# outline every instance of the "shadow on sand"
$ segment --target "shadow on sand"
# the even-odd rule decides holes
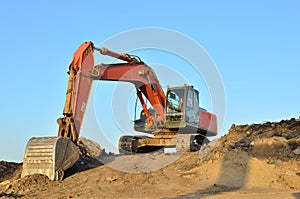
[[[200,189],[194,193],[183,195],[176,197],[176,199],[183,198],[204,198],[216,195],[216,194],[235,191],[244,188],[247,182],[248,172],[249,167],[250,157],[247,152],[233,148],[228,148],[223,157],[222,162],[220,168],[219,176],[215,183],[208,187],[204,189]]]

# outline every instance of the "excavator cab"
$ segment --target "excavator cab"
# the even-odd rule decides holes
[[[178,129],[182,130],[189,127],[189,131],[192,129],[198,129],[199,125],[199,92],[191,86],[186,86],[174,87],[169,87],[167,91],[166,97],[165,108],[165,124],[167,129],[172,129],[177,131]],[[140,119],[135,120],[134,127],[135,130],[141,132],[148,132],[146,127],[147,125],[147,120],[143,109],[140,114]],[[152,117],[155,115],[155,111],[151,108],[149,108],[148,111]]]
[[[165,123],[166,129],[170,129],[175,130],[182,134],[199,134],[205,136],[217,136],[217,117],[213,114],[200,107],[199,106],[199,92],[192,86],[182,86],[178,87],[168,88],[167,92],[166,97]]]
[[[167,93],[165,121],[166,121],[166,128],[171,129],[179,129],[182,131],[194,129],[198,129],[199,125],[199,92],[191,86],[183,86],[179,87],[168,88]]]

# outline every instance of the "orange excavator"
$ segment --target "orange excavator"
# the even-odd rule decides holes
[[[105,48],[96,48],[92,42],[84,42],[77,50],[74,54],[73,59],[69,66],[69,78],[67,88],[65,105],[62,118],[56,119],[59,126],[58,136],[54,137],[49,137],[31,138],[27,144],[24,158],[22,176],[34,174],[43,174],[47,176],[52,180],[59,180],[63,179],[64,171],[72,166],[79,158],[80,151],[77,143],[80,133],[81,126],[90,94],[92,82],[96,80],[117,81],[129,82],[135,86],[137,95],[143,109],[140,114],[140,118],[134,121],[134,130],[150,134],[152,136],[133,136],[129,135],[123,136],[119,139],[119,149],[121,153],[140,153],[158,150],[167,146],[175,146],[178,151],[195,151],[199,150],[206,137],[217,135],[217,119],[215,115],[199,107],[199,92],[192,86],[187,85],[175,87],[168,87],[165,94],[154,71],[137,56],[126,54],[119,54],[111,51]],[[94,53],[97,51],[104,55],[110,56],[124,61],[122,63],[108,64],[94,64]],[[150,101],[151,107],[148,109],[144,99]]]

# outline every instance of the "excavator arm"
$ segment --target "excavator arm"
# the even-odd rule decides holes
[[[137,90],[137,94],[147,118],[149,125],[155,127],[157,124],[162,125],[164,124],[164,117],[165,95],[153,70],[140,60],[127,54],[119,54],[111,51],[105,48],[95,48],[92,42],[86,42],[81,45],[75,53],[72,61],[69,67],[69,78],[65,105],[63,113],[64,117],[57,120],[59,126],[58,137],[69,137],[75,144],[79,136],[80,130],[88,100],[93,80],[123,81],[133,83]],[[98,50],[101,54],[111,56],[127,62],[128,63],[108,64],[101,64],[94,66],[93,50]],[[155,111],[155,116],[151,116],[143,99],[142,94],[147,98]]]
[[[69,67],[69,78],[66,96],[66,100],[63,113],[64,117],[57,120],[59,127],[59,137],[44,137],[38,138],[34,137],[29,140],[26,147],[24,157],[22,173],[22,177],[33,174],[42,174],[47,176],[52,180],[59,180],[63,179],[64,171],[72,166],[79,158],[80,151],[74,142],[77,141],[79,128],[75,126],[74,119],[74,115],[76,115],[76,101],[78,100],[76,96],[80,96],[88,95],[89,90],[82,90],[80,95],[76,91],[76,89],[80,88],[80,84],[85,84],[88,82],[80,80],[80,75],[77,75],[87,66],[94,64],[92,53],[93,51],[93,46],[92,42],[84,42],[74,54],[73,59]],[[76,117],[81,117],[84,115],[80,115]]]
[[[85,42],[80,46],[74,54],[73,59],[69,66],[69,76],[65,104],[63,112],[64,118],[58,118],[57,122],[59,126],[58,135],[60,137],[67,137],[71,139],[76,144],[79,134],[79,132],[83,118],[89,95],[92,83],[91,78],[85,78],[82,74],[86,71],[90,71],[94,64],[93,47],[93,42]]]

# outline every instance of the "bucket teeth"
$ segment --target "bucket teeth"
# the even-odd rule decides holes
[[[68,138],[64,137],[47,137],[37,138],[33,137],[35,138],[31,138],[27,144],[23,164],[22,177],[29,175],[36,174],[42,174],[48,176],[52,180],[63,180],[64,171],[72,166],[79,158],[79,150],[77,146]]]

